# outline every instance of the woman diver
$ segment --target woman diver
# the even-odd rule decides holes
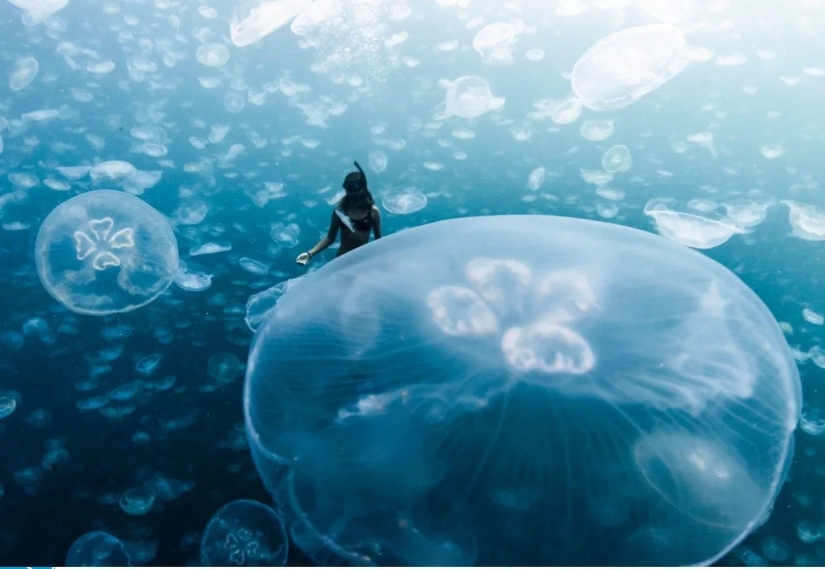
[[[308,251],[300,254],[295,261],[299,264],[304,265],[313,257],[335,242],[339,229],[341,233],[341,244],[336,256],[340,256],[367,243],[369,239],[371,230],[377,240],[382,237],[380,213],[368,188],[366,176],[358,161],[354,162],[358,172],[350,172],[345,178],[342,186],[346,192],[344,196],[336,206],[332,213],[330,225],[327,235]]]

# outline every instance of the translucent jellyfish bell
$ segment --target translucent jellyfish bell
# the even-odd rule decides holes
[[[22,9],[26,12],[24,18],[24,24],[28,26],[39,24],[55,13],[61,10],[68,4],[68,0],[9,0],[10,3]]]
[[[448,85],[445,101],[435,110],[434,115],[435,120],[442,120],[454,116],[465,118],[474,118],[501,107],[504,103],[504,98],[497,98],[492,95],[489,84],[481,78],[473,76],[462,76]]]
[[[122,542],[112,535],[101,531],[93,531],[85,534],[76,539],[67,553],[65,564],[69,567],[126,567],[131,566],[129,556]]]
[[[629,28],[612,34],[600,40],[584,53],[575,64],[572,73],[572,89],[588,108],[599,111],[626,107],[647,94],[656,90],[687,67],[687,46],[682,30],[670,24],[654,24]]]
[[[179,260],[176,240],[170,224],[164,216],[140,199],[125,193],[109,190],[98,190],[79,195],[61,204],[50,213],[40,227],[35,244],[35,260],[41,281],[48,292],[68,309],[82,314],[103,315],[134,310],[151,302],[169,287],[177,271]]]
[[[285,565],[288,552],[288,539],[284,525],[280,517],[269,507],[251,500],[237,500],[224,505],[210,520],[202,536],[200,555],[203,566],[247,566],[256,567]]]
[[[235,11],[230,23],[230,33],[233,44],[238,47],[245,47],[258,41],[289,23],[303,11],[312,6],[312,0],[245,0],[239,9]]]
[[[606,223],[546,216],[494,216],[450,220],[406,230],[332,261],[283,294],[259,327],[248,361],[244,398],[247,431],[258,470],[284,515],[297,545],[318,562],[389,565],[684,565],[712,563],[741,541],[769,512],[785,476],[801,404],[800,382],[795,362],[776,321],[759,298],[732,273],[705,256],[650,233]],[[463,243],[461,247],[443,247],[446,240]]]

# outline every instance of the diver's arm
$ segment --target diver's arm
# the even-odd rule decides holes
[[[309,260],[311,258],[329,247],[336,240],[339,228],[339,220],[334,210],[333,210],[330,227],[326,236],[319,241],[316,245],[306,252],[299,255],[296,261],[298,264],[305,265]]]
[[[310,256],[313,256],[323,251],[335,242],[339,229],[339,221],[334,209],[333,211],[327,236],[321,239],[314,247],[309,250]]]
[[[380,211],[376,205],[372,207],[373,226],[373,230],[374,236],[376,240],[382,238],[382,231],[381,222]]]

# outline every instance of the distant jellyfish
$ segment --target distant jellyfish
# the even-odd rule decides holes
[[[242,365],[238,357],[231,353],[226,352],[222,352],[211,355],[207,364],[207,375],[221,383],[231,383],[235,378],[241,369]]]
[[[229,61],[230,57],[230,53],[226,45],[219,43],[207,43],[200,45],[196,51],[196,59],[203,65],[210,67],[221,67]]]
[[[230,93],[226,95],[224,102],[224,106],[227,111],[232,114],[236,114],[240,113],[243,109],[245,105],[245,100],[242,94],[236,93]]]
[[[513,59],[512,51],[517,39],[518,32],[514,26],[510,23],[504,22],[497,22],[484,27],[477,32],[473,40],[473,47],[481,56],[484,63],[491,65],[500,65],[512,63]]]
[[[572,70],[572,89],[588,108],[598,111],[623,108],[658,88],[684,70],[687,65],[687,45],[681,29],[669,24],[654,24],[623,29],[600,40],[582,55]]]
[[[767,516],[786,477],[802,403],[799,370],[780,327],[763,302],[729,270],[704,255],[650,233],[610,223],[549,216],[512,215],[452,219],[404,230],[336,259],[308,275],[282,295],[264,317],[250,348],[244,392],[245,424],[255,464],[299,548],[317,564],[390,566],[709,565],[724,556]]]
[[[612,174],[618,172],[623,172],[629,170],[632,165],[632,161],[629,149],[624,145],[617,145],[608,149],[604,154],[602,158],[602,168],[607,172]]]
[[[28,56],[19,59],[15,62],[15,66],[9,78],[9,86],[12,91],[20,91],[27,87],[34,79],[37,74],[39,67],[38,61],[32,57]]]
[[[234,13],[230,21],[230,34],[233,44],[238,47],[245,47],[258,41],[289,23],[297,16],[313,4],[312,0],[244,0]]]
[[[410,214],[422,210],[427,204],[428,200],[426,195],[416,188],[412,187],[392,190],[383,193],[382,198],[382,206],[388,211],[392,213],[401,215]]]
[[[50,213],[40,227],[35,244],[35,261],[41,281],[48,292],[68,309],[81,314],[103,315],[134,310],[151,302],[167,289],[175,276],[179,261],[177,246],[173,231],[165,217],[140,199],[125,193],[109,190],[98,190],[79,195],[61,204]]]
[[[89,169],[89,174],[94,184],[98,185],[102,183],[116,183],[120,184],[137,176],[138,172],[134,165],[125,161],[113,160],[98,163]]]
[[[469,76],[463,76],[448,85],[445,102],[438,106],[434,112],[434,120],[443,120],[452,116],[456,116],[464,118],[474,118],[501,107],[504,103],[505,99],[493,97],[488,83],[479,77]]]
[[[666,204],[659,200],[651,200],[645,206],[644,213],[654,219],[659,234],[679,244],[698,249],[709,249],[722,245],[735,235],[744,233],[743,229],[731,221],[670,210]]]
[[[205,218],[209,210],[209,205],[204,201],[199,199],[195,199],[181,204],[175,212],[175,217],[178,222],[185,225],[196,225],[202,222]]]
[[[742,199],[738,200],[732,200],[721,205],[725,208],[727,218],[740,228],[747,229],[754,228],[766,220],[768,209],[773,206],[773,201],[759,201],[747,199]]]
[[[238,500],[226,504],[212,516],[202,536],[200,554],[201,562],[206,566],[285,566],[288,552],[288,539],[284,525],[280,517],[269,507],[255,501],[247,500]]]
[[[789,207],[789,221],[792,227],[794,236],[807,241],[821,241],[825,240],[825,209],[812,205],[803,204],[792,200],[784,200],[781,202]]]
[[[85,534],[78,538],[70,547],[66,557],[65,566],[70,567],[131,567],[131,560],[122,542],[111,534],[100,531],[94,531]]]
[[[579,131],[584,139],[595,142],[604,140],[608,138],[613,134],[614,130],[613,122],[608,120],[593,120],[582,123]]]

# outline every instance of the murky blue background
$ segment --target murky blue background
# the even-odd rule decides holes
[[[720,563],[725,564],[825,564],[825,505],[823,447],[825,397],[817,388],[825,379],[823,345],[825,208],[822,187],[825,123],[825,3],[820,0],[699,1],[685,38],[699,56],[670,81],[626,108],[597,112],[585,108],[570,120],[539,111],[571,98],[570,73],[578,58],[598,40],[620,29],[657,22],[633,1],[466,0],[451,6],[431,0],[346,0],[336,22],[300,38],[287,25],[257,43],[240,49],[229,40],[233,2],[74,0],[41,22],[4,0],[0,4],[0,118],[3,147],[0,166],[0,390],[18,405],[0,424],[0,564],[62,564],[70,544],[84,532],[100,529],[141,546],[143,564],[197,564],[200,534],[214,512],[230,500],[247,498],[269,503],[246,448],[242,422],[242,371],[230,384],[220,384],[206,374],[211,356],[228,351],[244,362],[252,335],[244,320],[248,297],[333,259],[333,248],[301,268],[293,260],[325,234],[331,205],[354,159],[364,165],[382,210],[385,233],[450,217],[504,213],[541,213],[598,219],[655,232],[658,226],[644,209],[652,200],[678,211],[724,222],[724,203],[747,200],[768,206],[765,222],[702,252],[736,272],[761,297],[782,324],[801,367],[805,404],[793,468],[769,521]],[[180,253],[191,269],[212,275],[212,286],[198,293],[173,285],[155,302],[134,312],[98,317],[74,315],[48,295],[37,276],[33,253],[38,226],[54,207],[75,195],[100,186],[131,191],[169,218],[175,228]],[[433,121],[452,81],[466,74],[482,78],[505,104],[473,118],[450,117]],[[92,165],[107,160],[127,161],[156,181],[144,188],[126,179],[95,185],[88,175],[72,180],[57,168]],[[477,30],[492,22],[513,22],[512,62],[490,65],[472,45]],[[604,151],[617,144],[627,145],[634,163],[604,186],[622,192],[603,198],[581,172],[600,169]],[[125,491],[148,487],[171,487],[143,516],[128,515],[118,504]],[[84,411],[84,401],[136,380],[141,388],[134,397]],[[403,192],[428,198],[423,210],[392,213],[384,198]],[[198,225],[181,224],[176,208],[195,199],[203,200],[209,211]],[[196,52],[204,44],[226,45],[230,59],[218,67],[199,63]],[[580,129],[585,120],[611,120],[615,130],[605,141],[586,140]],[[190,249],[207,242],[231,242],[231,251],[191,258]],[[38,71],[27,86],[17,89],[22,58],[36,59]],[[805,206],[805,229],[794,234],[789,211]],[[244,257],[266,264],[267,275],[249,273],[238,262]],[[152,354],[161,357],[156,369],[141,374],[135,363]],[[105,349],[122,349],[122,355],[106,363]],[[289,563],[303,562],[293,547]]]

